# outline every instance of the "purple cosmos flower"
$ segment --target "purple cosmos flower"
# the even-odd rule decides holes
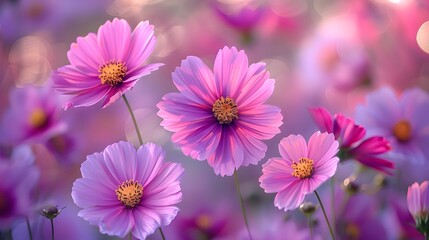
[[[422,219],[426,221],[429,221],[429,181],[425,181],[420,184],[416,182],[412,184],[412,185],[408,187],[407,198],[407,202],[408,208],[413,217],[418,221],[418,219]]]
[[[125,237],[130,231],[135,238],[144,239],[155,231],[157,227],[168,225],[175,217],[179,210],[175,205],[181,201],[182,197],[179,181],[184,170],[179,164],[163,162],[165,154],[161,147],[151,143],[144,144],[136,151],[132,144],[125,142],[120,142],[109,146],[101,153],[90,154],[81,166],[82,178],[77,179],[73,184],[72,197],[77,206],[84,208],[77,214],[92,225],[98,225],[101,233],[113,236]]]
[[[56,134],[62,133],[66,130],[66,126],[64,122],[60,121],[59,116],[59,111],[60,107],[58,103],[58,97],[52,90],[50,87],[43,87],[27,86],[23,88],[17,88],[12,91],[10,95],[10,105],[3,115],[0,125],[0,129],[2,133],[0,136],[0,143],[7,145],[16,145],[24,143],[29,143],[42,142]]]
[[[385,138],[378,136],[369,137],[363,141],[366,131],[363,127],[354,123],[353,119],[348,118],[341,114],[336,114],[332,117],[326,109],[322,108],[314,108],[309,111],[321,131],[325,131],[329,133],[333,133],[335,137],[340,143],[340,152],[339,154],[340,160],[354,159],[364,165],[385,173],[391,174],[388,170],[394,169],[394,163],[379,157],[379,155],[385,153],[391,149],[390,144]]]
[[[67,55],[71,64],[61,67],[53,74],[54,88],[65,95],[74,95],[64,106],[65,110],[71,107],[88,106],[95,104],[105,97],[103,107],[108,106],[121,97],[123,93],[133,88],[137,81],[142,77],[157,69],[163,64],[151,64],[147,65],[143,64],[147,59],[154,49],[156,40],[154,36],[153,27],[147,21],[139,23],[132,33],[129,25],[125,20],[116,18],[112,21],[108,21],[98,29],[97,34],[91,33],[84,37],[78,37],[76,43],[72,43]]]
[[[2,176],[2,181],[0,181],[0,231],[10,229],[17,221],[24,221],[31,208],[32,193],[39,176],[39,171],[34,165],[34,157],[29,147],[26,146],[15,147],[10,158],[6,158],[0,157],[0,176]]]
[[[268,160],[263,166],[263,174],[259,179],[261,187],[268,193],[277,192],[276,196],[274,200],[274,205],[280,209],[289,210],[296,209],[303,202],[306,195],[314,191],[324,182],[335,174],[339,160],[336,156],[339,144],[334,138],[334,134],[316,132],[310,138],[308,144],[301,135],[290,135],[286,138],[282,139],[279,145],[279,150],[281,158],[275,157]]]
[[[414,88],[404,91],[401,96],[397,96],[391,88],[382,88],[372,93],[367,96],[367,106],[358,106],[356,110],[356,121],[364,126],[370,136],[382,136],[387,138],[392,145],[392,151],[400,161],[406,160],[416,163],[422,163],[429,160],[429,148],[426,147],[429,143],[429,119],[427,116],[427,109],[429,109],[429,94],[418,88]]]
[[[234,47],[230,48],[224,47],[216,56],[213,73],[199,58],[191,56],[182,61],[181,67],[176,69],[172,74],[173,82],[181,93],[170,93],[164,96],[162,101],[157,105],[159,109],[158,115],[163,118],[161,125],[166,129],[173,132],[172,140],[182,151],[186,155],[198,160],[207,160],[209,165],[214,168],[216,174],[231,176],[236,168],[252,164],[256,165],[265,155],[268,146],[260,140],[268,140],[280,132],[279,127],[282,123],[282,116],[278,107],[264,104],[274,91],[274,80],[270,79],[264,63],[258,63],[248,66],[248,59],[244,51],[239,51]]]

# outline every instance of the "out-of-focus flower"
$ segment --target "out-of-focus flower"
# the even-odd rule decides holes
[[[279,150],[281,157],[270,158],[263,166],[262,175],[259,179],[261,187],[268,193],[277,193],[274,202],[275,206],[286,211],[296,209],[303,202],[306,195],[314,191],[324,182],[335,174],[339,160],[336,156],[339,144],[334,138],[334,134],[316,132],[310,138],[308,144],[304,138],[300,135],[290,135],[286,138],[282,139],[279,145]]]
[[[359,125],[355,124],[353,119],[348,118],[341,114],[336,114],[332,117],[326,109],[322,108],[311,108],[309,111],[321,131],[325,131],[334,134],[336,140],[340,141],[340,147],[339,158],[343,161],[350,159],[354,159],[364,165],[379,171],[390,174],[389,170],[394,169],[394,164],[387,160],[379,157],[378,155],[388,152],[391,149],[390,144],[385,138],[378,136],[374,136],[363,140],[366,132],[365,128]]]
[[[366,129],[369,136],[382,136],[388,139],[392,146],[392,152],[398,160],[414,163],[423,163],[428,161],[429,157],[429,148],[426,147],[429,143],[429,119],[426,115],[429,108],[429,94],[418,88],[406,89],[399,98],[392,89],[386,87],[378,90],[370,94],[366,97],[367,102],[367,106],[359,105],[356,109],[356,122],[363,125]]]
[[[50,87],[46,86],[42,87],[31,86],[27,86],[23,88],[17,88],[12,91],[10,95],[10,105],[3,115],[0,127],[2,133],[0,136],[0,143],[7,145],[17,145],[25,143],[41,143],[56,134],[64,132],[66,129],[66,124],[59,119],[59,111],[60,109],[58,96],[54,93]]]
[[[101,233],[113,236],[125,237],[130,231],[135,238],[144,239],[155,231],[157,227],[168,225],[175,217],[179,210],[175,205],[181,201],[182,197],[179,181],[184,169],[178,163],[164,163],[165,154],[162,148],[152,143],[148,143],[138,148],[137,153],[132,144],[125,142],[119,142],[109,146],[101,153],[90,154],[81,166],[82,178],[77,179],[73,184],[72,197],[77,206],[84,208],[77,214],[93,225],[98,225]]]
[[[90,33],[84,37],[78,37],[76,43],[72,43],[67,55],[71,64],[58,68],[53,75],[54,88],[58,91],[64,94],[74,96],[64,106],[65,110],[71,107],[88,106],[95,104],[105,97],[103,105],[105,107],[111,104],[118,99],[127,91],[133,88],[136,83],[142,77],[159,68],[163,64],[144,64],[153,50],[155,45],[156,40],[154,36],[153,27],[147,21],[139,23],[132,33],[126,20],[114,18],[113,21],[108,21],[100,27],[97,33]]]
[[[361,85],[369,84],[370,79],[370,73],[368,57],[362,44],[359,40],[359,36],[354,22],[346,17],[337,17],[321,24],[314,35],[303,45],[300,54],[300,73],[305,83],[307,88],[318,91],[322,88],[332,88],[341,91],[347,92],[352,90]],[[340,33],[338,29],[344,29]]]
[[[0,181],[0,230],[8,230],[16,223],[20,221],[24,221],[30,212],[32,204],[32,192],[37,182],[39,174],[38,170],[33,163],[34,163],[34,156],[28,152],[28,147],[19,147],[14,149],[10,158],[6,158],[0,157],[0,176],[2,176],[2,181]]]
[[[173,132],[172,140],[182,151],[186,155],[198,160],[207,160],[209,165],[213,168],[216,174],[231,176],[235,170],[242,166],[252,164],[256,165],[265,155],[268,146],[260,140],[268,140],[280,132],[279,127],[282,123],[282,116],[278,107],[264,104],[267,99],[272,95],[274,88],[274,80],[270,79],[264,63],[258,63],[248,66],[248,58],[244,51],[239,51],[234,47],[230,48],[224,47],[216,56],[213,73],[199,58],[191,56],[182,61],[181,67],[176,69],[172,76],[175,85],[181,93],[170,93],[164,96],[162,101],[157,104],[159,110],[158,115],[163,118],[161,125],[166,129]]]

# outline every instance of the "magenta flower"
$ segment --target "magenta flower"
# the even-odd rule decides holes
[[[276,157],[268,159],[267,163],[263,164],[262,175],[259,179],[261,187],[268,193],[277,193],[273,204],[280,209],[289,210],[296,209],[303,202],[306,195],[314,191],[324,182],[335,174],[339,160],[336,156],[339,144],[334,138],[334,134],[316,132],[310,137],[308,145],[302,135],[291,135],[282,139],[279,145],[279,150],[281,158]]]
[[[265,155],[268,146],[260,140],[268,140],[280,132],[279,127],[282,123],[282,116],[278,107],[264,104],[274,91],[274,80],[270,79],[264,63],[258,63],[248,66],[248,59],[244,51],[239,51],[234,47],[230,48],[224,47],[216,56],[213,73],[199,58],[191,56],[182,61],[182,65],[173,72],[172,77],[174,83],[180,92],[166,94],[158,105],[159,110],[158,115],[163,118],[161,125],[166,129],[173,132],[172,140],[182,151],[186,155],[198,160],[207,160],[209,165],[214,168],[216,174],[231,176],[236,168],[252,164],[256,165]]]
[[[10,105],[2,117],[0,124],[0,130],[3,134],[0,134],[0,144],[9,145],[17,145],[27,143],[41,143],[55,135],[65,132],[66,128],[66,123],[60,120],[59,112],[60,108],[58,97],[49,86],[44,87],[26,86],[27,87],[14,89],[10,95]]]
[[[163,64],[143,64],[147,59],[154,49],[156,40],[153,34],[153,26],[146,21],[139,23],[132,33],[129,25],[125,20],[116,18],[112,21],[108,21],[98,29],[97,34],[91,33],[84,37],[78,37],[76,43],[72,43],[67,55],[71,64],[61,67],[53,74],[54,88],[58,91],[64,94],[74,96],[64,106],[65,110],[71,107],[88,106],[95,104],[105,97],[103,107],[106,107],[121,97],[123,93],[133,88],[137,81],[142,77],[157,69]]]
[[[427,147],[429,143],[429,119],[427,111],[429,108],[429,94],[418,88],[413,88],[404,91],[401,96],[397,96],[393,90],[389,88],[382,88],[370,94],[366,97],[367,102],[366,106],[361,105],[356,108],[356,121],[363,125],[367,130],[369,136],[382,136],[388,139],[392,146],[392,155],[401,162],[423,163],[429,160],[429,148]]]
[[[120,142],[108,146],[102,153],[96,153],[89,155],[81,167],[82,178],[77,179],[73,184],[72,197],[77,206],[84,208],[77,214],[93,225],[98,225],[101,233],[113,236],[125,237],[130,231],[135,238],[144,239],[155,231],[157,227],[168,225],[175,217],[179,210],[175,205],[181,201],[182,197],[179,181],[184,170],[180,164],[163,162],[165,154],[161,147],[151,143],[144,144],[136,151],[132,144],[125,142]]]
[[[416,182],[412,184],[412,185],[408,187],[407,198],[407,202],[408,208],[412,216],[416,219],[422,219],[429,220],[429,181],[425,181],[420,184]]]
[[[24,222],[26,217],[28,216],[31,211],[33,201],[32,194],[39,177],[39,171],[34,164],[34,156],[29,146],[22,145],[24,146],[17,147],[13,149],[11,156],[7,157],[0,156],[0,176],[2,176],[2,181],[0,181],[0,232],[3,230],[9,230],[18,222]]]
[[[383,137],[377,136],[370,137],[364,140],[363,141],[366,131],[363,127],[354,123],[353,119],[348,118],[341,114],[336,114],[332,117],[326,109],[322,108],[313,108],[309,111],[321,131],[325,131],[334,134],[336,140],[340,141],[340,150],[339,154],[340,160],[354,159],[364,165],[384,173],[390,174],[389,170],[394,169],[394,164],[391,162],[379,156],[380,155],[387,152],[391,149],[389,141]]]

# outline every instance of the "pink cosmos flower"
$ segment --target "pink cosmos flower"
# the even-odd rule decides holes
[[[291,135],[282,139],[279,145],[279,150],[281,157],[270,158],[267,163],[263,164],[262,175],[259,179],[261,187],[268,193],[277,193],[273,204],[280,209],[289,210],[296,209],[303,202],[306,195],[314,191],[323,183],[335,174],[339,160],[336,156],[339,144],[334,138],[334,134],[316,132],[310,138],[308,144],[301,135]]]
[[[427,221],[429,221],[429,181],[425,181],[420,184],[416,182],[412,184],[412,185],[408,187],[407,198],[407,202],[408,208],[411,214],[416,220],[419,219],[423,219]]]
[[[93,225],[98,225],[101,233],[113,236],[125,237],[130,231],[135,238],[144,239],[155,231],[157,227],[168,225],[175,217],[179,210],[175,205],[181,201],[182,197],[179,181],[184,170],[180,164],[164,162],[165,154],[161,147],[151,143],[144,144],[136,151],[132,144],[125,142],[119,142],[109,146],[101,153],[90,154],[81,166],[82,178],[77,179],[73,184],[72,197],[77,206],[84,208],[77,214]]]
[[[76,43],[72,43],[67,55],[71,64],[61,67],[53,74],[54,88],[58,91],[64,94],[74,96],[64,106],[65,110],[71,107],[88,106],[95,104],[105,97],[103,107],[107,107],[123,95],[123,93],[133,88],[137,81],[142,77],[157,69],[163,64],[143,64],[147,59],[154,49],[156,40],[154,36],[153,27],[147,21],[139,23],[132,33],[129,25],[125,20],[116,18],[112,21],[108,21],[98,29],[97,34],[91,33],[84,37],[78,37]]]
[[[391,88],[386,87],[375,91],[367,96],[367,102],[366,106],[360,104],[356,109],[356,121],[364,126],[368,131],[369,136],[382,136],[388,139],[392,145],[392,155],[402,163],[412,163],[423,164],[428,162],[429,156],[429,148],[427,147],[429,143],[429,120],[427,108],[429,110],[429,94],[421,89],[417,88],[406,89],[399,97]]]
[[[166,94],[161,102],[157,104],[159,110],[158,115],[163,118],[161,125],[166,129],[173,132],[172,140],[182,151],[186,155],[198,160],[207,160],[209,165],[214,168],[216,174],[231,176],[236,168],[252,164],[256,165],[265,155],[268,146],[260,140],[268,140],[280,132],[279,127],[282,123],[282,116],[278,107],[264,104],[274,91],[274,80],[270,79],[264,63],[258,63],[248,66],[248,59],[244,51],[239,51],[234,47],[230,48],[224,47],[216,56],[213,73],[199,58],[192,56],[182,61],[181,67],[177,68],[172,74],[173,82],[181,93],[172,93]]]
[[[336,140],[340,141],[340,151],[339,156],[341,160],[355,159],[362,164],[384,173],[390,174],[389,170],[394,169],[394,163],[380,157],[380,155],[389,151],[390,149],[390,143],[385,138],[378,136],[374,136],[363,140],[366,132],[365,128],[354,123],[353,119],[348,118],[341,114],[336,114],[332,117],[326,109],[322,108],[310,108],[310,113],[321,131],[325,131],[334,134]]]
[[[43,87],[29,86],[13,89],[10,95],[10,106],[9,106],[0,120],[0,144],[9,145],[15,145],[31,143],[40,143],[44,142],[56,134],[60,134],[65,132],[67,128],[65,122],[60,119],[60,113],[59,115],[60,106],[58,96],[53,92],[51,87],[47,86]]]

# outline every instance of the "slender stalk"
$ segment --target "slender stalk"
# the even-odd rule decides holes
[[[234,178],[235,188],[238,196],[239,196],[241,211],[242,209],[242,213],[245,224],[249,237],[250,240],[252,240],[252,237],[249,226],[248,221],[246,210],[244,205],[244,201],[240,191],[240,188],[238,179],[238,175],[236,169],[234,171]]]
[[[159,228],[158,228],[162,238],[162,240],[165,240],[166,239],[162,229],[161,228],[160,226]]]
[[[313,229],[311,228],[313,228],[312,224],[313,226],[312,221],[311,214],[306,214],[308,218],[308,222],[310,234],[310,238],[311,240],[315,239],[313,237]]]
[[[331,179],[330,183],[331,183],[331,208],[332,220],[334,224],[336,221],[335,210],[335,183],[334,176],[332,176]],[[335,224],[333,226],[333,232],[335,232]]]
[[[132,240],[132,232],[130,230],[130,233],[128,235],[129,240]]]
[[[53,219],[50,219],[51,225],[51,239],[54,240],[54,226]]]
[[[429,240],[429,234],[428,233],[424,233],[425,240]]]
[[[329,228],[330,234],[333,240],[335,240],[334,234],[331,226],[327,217],[327,215],[325,209],[321,200],[317,192],[318,191],[314,191],[315,194],[318,200],[320,205],[326,221]]]
[[[141,134],[136,120],[135,116],[129,103],[125,95],[126,94],[122,95],[124,101],[130,114],[136,131],[139,141],[140,145],[143,145],[143,142]]]
[[[32,234],[30,223],[28,217],[26,217],[26,223],[29,235],[29,239],[32,240],[33,239]]]

